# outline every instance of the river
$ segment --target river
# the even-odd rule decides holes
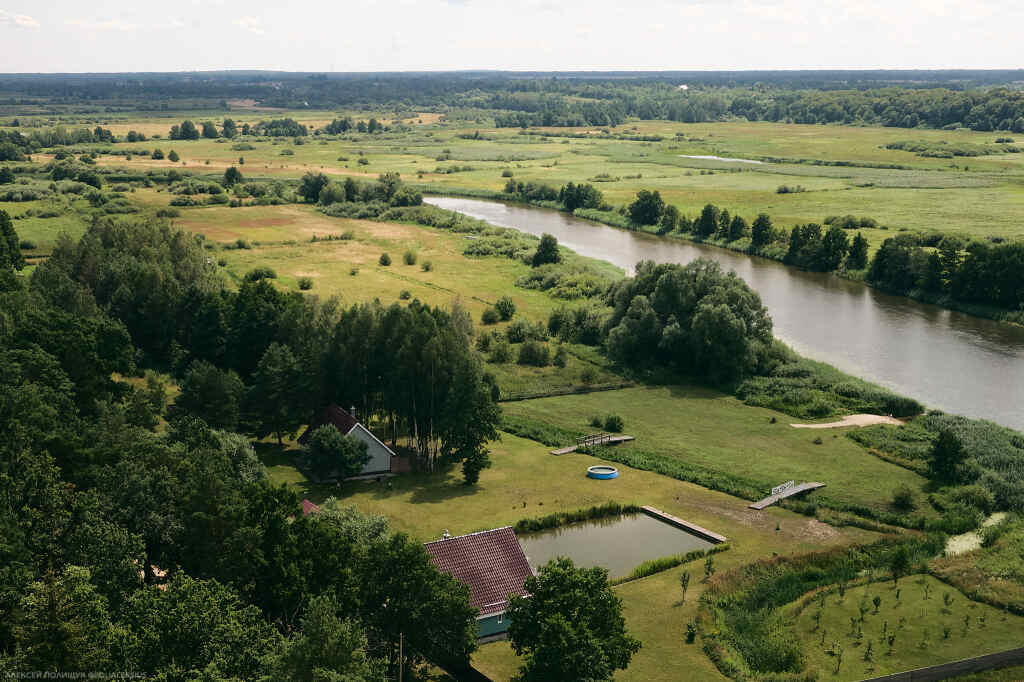
[[[1024,327],[1005,324],[882,293],[876,289],[829,274],[803,272],[777,262],[718,248],[618,229],[551,210],[491,201],[445,197],[428,197],[427,203],[536,235],[551,233],[565,246],[585,256],[606,260],[631,272],[638,260],[685,263],[700,257],[711,258],[736,273],[759,293],[774,322],[774,334],[803,355],[831,364],[851,374],[882,384],[901,394],[915,398],[931,408],[989,420],[1024,431]]]

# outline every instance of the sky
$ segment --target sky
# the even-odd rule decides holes
[[[100,72],[262,69],[291,71],[500,70],[701,70],[863,68],[1024,68],[1020,31],[1024,23],[1024,3],[1019,0],[429,0],[347,0],[271,3],[262,1],[186,0],[158,3],[147,0],[0,0],[0,72]]]

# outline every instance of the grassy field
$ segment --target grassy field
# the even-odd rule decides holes
[[[792,628],[801,641],[808,669],[817,669],[822,680],[857,680],[1015,648],[1024,645],[1024,618],[972,601],[956,589],[930,576],[913,576],[903,580],[895,587],[892,582],[876,583],[848,589],[842,598],[837,593],[829,594],[818,625],[815,620],[819,607],[816,598],[796,618]],[[892,651],[882,633],[895,634]],[[880,605],[876,613],[872,600],[880,597]],[[839,647],[843,652],[841,666],[837,668]],[[872,649],[871,660],[866,660],[869,641]],[[862,623],[860,616],[862,606],[867,609]],[[851,617],[857,622],[851,628]]]
[[[679,458],[691,463],[764,482],[768,488],[788,480],[825,482],[828,486],[819,493],[838,501],[889,511],[893,490],[902,484],[921,492],[926,480],[919,475],[874,457],[842,434],[844,429],[813,431],[791,428],[788,424],[797,420],[771,410],[746,406],[736,398],[702,387],[684,385],[667,387],[640,387],[609,392],[548,398],[504,404],[505,412],[570,429],[592,430],[589,423],[591,416],[614,413],[624,417],[624,432],[637,436],[636,442],[619,447],[634,447]]]
[[[921,157],[912,152],[884,148],[895,141],[993,146],[997,133],[737,122],[692,124],[652,121],[633,122],[616,129],[615,134],[661,136],[662,142],[643,142],[614,139],[594,129],[547,129],[550,136],[520,135],[518,129],[497,129],[429,118],[404,132],[369,135],[352,134],[331,139],[308,138],[301,146],[285,140],[236,142],[152,140],[118,148],[177,150],[183,159],[177,166],[201,172],[219,172],[244,157],[243,173],[294,178],[309,170],[367,176],[396,169],[406,178],[456,188],[500,190],[505,183],[500,171],[511,170],[517,180],[545,182],[556,185],[606,174],[610,180],[598,185],[612,204],[626,204],[639,189],[659,189],[666,199],[693,217],[706,202],[716,203],[750,218],[765,210],[783,227],[845,214],[873,217],[888,228],[864,231],[874,246],[900,228],[956,232],[972,236],[1024,237],[1024,153],[946,159]],[[136,158],[126,165],[122,157],[102,157],[99,163],[137,168],[168,167],[170,162]],[[325,118],[321,112],[287,112],[306,123],[323,125]],[[688,158],[705,155],[774,162],[757,164]],[[779,185],[801,185],[806,191],[789,194],[775,193]],[[145,118],[117,125],[126,127],[150,125]],[[483,139],[469,140],[457,137],[478,131]],[[589,135],[583,139],[560,138],[565,133]],[[254,122],[271,114],[241,115]],[[367,165],[356,164],[361,155],[369,161]],[[849,165],[814,165],[814,161]],[[254,148],[236,150],[240,143]]]
[[[456,300],[468,310],[475,322],[478,333],[503,330],[509,322],[486,326],[479,321],[484,310],[506,295],[515,302],[518,317],[544,322],[559,302],[540,291],[515,287],[515,279],[531,271],[527,264],[501,256],[471,257],[463,255],[467,237],[424,226],[327,217],[304,204],[237,208],[209,207],[182,209],[174,224],[218,243],[214,253],[231,280],[239,283],[248,271],[259,265],[274,269],[278,286],[296,292],[300,278],[312,279],[312,294],[325,298],[336,297],[345,305],[378,299],[386,304],[414,298],[432,305],[449,306]],[[566,366],[528,367],[510,363],[489,365],[504,393],[536,392],[582,385],[585,370],[592,372],[592,383],[621,382],[605,358],[586,346],[569,345]],[[622,272],[609,265],[589,261],[613,278]],[[241,239],[248,242],[252,249],[224,249]],[[402,258],[406,250],[416,253],[416,264],[407,265]],[[380,254],[387,252],[391,258],[391,266],[379,265]],[[147,201],[162,194],[140,192]],[[344,235],[346,239],[323,240],[327,237]],[[422,266],[429,261],[430,271]]]
[[[365,512],[387,515],[393,527],[426,541],[438,538],[445,529],[455,535],[512,524],[518,520],[610,502],[648,504],[727,536],[731,550],[714,557],[720,571],[775,553],[796,553],[874,538],[875,534],[852,528],[839,529],[782,509],[772,508],[760,513],[749,511],[744,500],[647,472],[623,470],[618,480],[598,481],[585,477],[586,468],[600,461],[582,454],[555,457],[542,445],[504,433],[501,440],[491,444],[493,467],[484,471],[476,488],[465,487],[458,469],[431,474],[415,474],[394,478],[391,487],[373,482],[352,482],[337,486],[313,486],[289,463],[291,455],[268,445],[259,451],[273,481],[287,484],[316,503],[335,495],[341,504],[353,504]],[[720,677],[698,645],[683,645],[684,625],[694,617],[701,588],[702,566],[691,564],[614,588],[623,601],[628,627],[645,645],[621,679],[670,680],[687,678],[687,671],[699,670],[703,679]],[[494,679],[507,679],[520,665],[506,642],[484,645],[474,657],[474,664]],[[694,576],[685,604],[678,604],[678,575],[688,569]]]

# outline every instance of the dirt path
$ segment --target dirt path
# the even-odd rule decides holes
[[[880,424],[903,425],[905,422],[889,416],[885,416],[870,414],[857,414],[855,415],[848,415],[839,421],[819,424],[790,424],[795,428],[821,429],[847,427],[860,427]]]

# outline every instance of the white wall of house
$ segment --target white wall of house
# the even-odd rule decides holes
[[[356,424],[348,435],[366,443],[368,447],[368,452],[370,459],[364,467],[361,473],[366,474],[387,472],[391,471],[391,463],[392,451],[360,424]]]

